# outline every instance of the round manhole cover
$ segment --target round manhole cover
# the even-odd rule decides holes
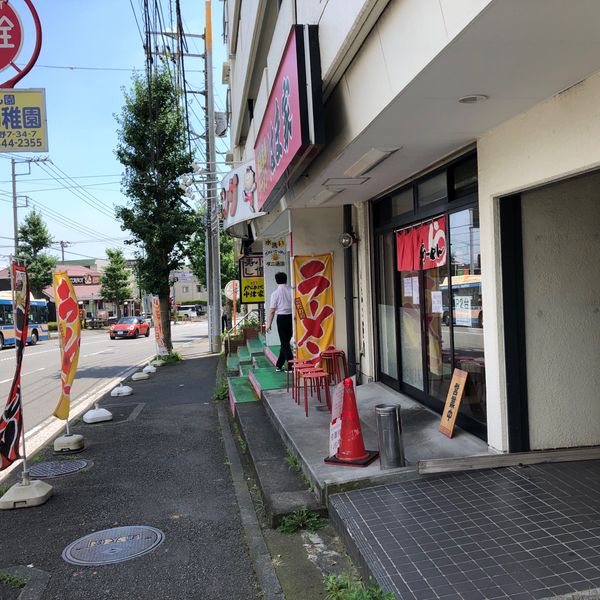
[[[30,476],[37,478],[51,478],[73,473],[83,469],[89,466],[89,462],[85,460],[73,460],[71,461],[55,461],[45,462],[33,465],[30,469]]]
[[[71,564],[87,566],[95,566],[115,563],[131,559],[149,553],[161,544],[164,539],[164,534],[159,530],[151,527],[141,526],[129,526],[110,529],[97,532],[84,537],[72,543],[66,547],[62,554],[62,558]]]

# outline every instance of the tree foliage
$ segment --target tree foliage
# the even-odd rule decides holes
[[[52,246],[53,240],[40,213],[34,211],[28,214],[23,223],[19,228],[19,238],[18,253],[20,257],[25,259],[28,271],[29,284],[32,292],[36,298],[41,297],[43,290],[52,284],[53,271],[58,259],[42,251]]]
[[[140,282],[145,290],[157,294],[160,300],[163,329],[167,349],[172,350],[169,313],[169,274],[183,264],[187,243],[197,227],[197,214],[182,201],[178,180],[182,175],[192,171],[192,158],[186,147],[186,134],[185,121],[180,109],[178,93],[167,68],[163,67],[149,77],[134,76],[131,90],[125,93],[125,105],[117,118],[120,128],[116,155],[124,167],[123,189],[129,200],[127,206],[117,207],[116,215],[130,236],[126,243],[135,244],[143,250],[137,254]]]
[[[202,285],[206,286],[206,260],[205,243],[206,237],[205,216],[205,212],[201,210],[201,225],[192,237],[190,243],[188,250],[188,256],[191,269],[194,274]],[[220,248],[220,262],[221,280],[222,288],[230,280],[239,278],[238,266],[234,258],[233,243],[233,239],[221,229],[219,242]]]
[[[116,304],[117,306],[117,316],[121,317],[121,306],[125,300],[131,297],[132,291],[129,285],[129,271],[127,268],[126,261],[121,250],[115,249],[107,249],[106,252],[109,262],[104,271],[100,280],[102,297]]]

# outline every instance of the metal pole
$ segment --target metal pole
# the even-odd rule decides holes
[[[21,430],[22,456],[22,461],[23,468],[21,485],[29,485],[30,481],[25,443],[24,401],[23,400],[22,387],[20,387],[21,416],[22,432]],[[13,325],[15,328],[15,333],[16,335],[16,320],[17,316],[16,305],[16,287],[14,279],[13,266],[13,262],[16,261],[16,257],[9,257],[9,269],[10,273],[12,297],[13,315]],[[19,363],[18,359],[19,355],[19,346],[15,336],[16,368],[19,368]],[[11,159],[13,168],[13,191],[14,189],[14,159]],[[23,327],[27,326],[26,321]]]
[[[11,159],[12,181],[12,189],[13,211],[14,242],[14,252],[16,258],[18,255],[18,220],[17,197],[16,177],[16,173],[15,158]]]
[[[212,305],[213,311],[212,327],[209,319],[209,327],[210,347],[212,352],[220,352],[220,334],[218,325],[221,314],[221,287],[220,264],[219,224],[218,205],[216,198],[216,161],[214,104],[212,52],[212,31],[211,0],[206,0],[206,31],[205,36],[206,58],[206,94],[208,127],[207,132],[207,143],[208,147],[207,160],[209,172],[207,188],[207,210],[211,235],[209,240],[211,249],[210,256],[211,261],[210,270],[212,293]],[[207,282],[209,276],[207,271]]]

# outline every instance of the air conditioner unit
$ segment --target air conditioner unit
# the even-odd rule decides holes
[[[225,61],[222,66],[222,84],[225,85],[230,85],[231,66],[229,61]]]

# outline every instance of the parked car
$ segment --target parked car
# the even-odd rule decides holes
[[[109,333],[110,339],[129,337],[136,338],[141,335],[148,337],[150,330],[150,323],[141,318],[137,317],[122,317],[113,325],[109,328]]]
[[[176,308],[176,313],[178,318],[182,318],[184,320],[189,320],[197,316],[197,312],[195,306],[191,305],[184,305]]]

